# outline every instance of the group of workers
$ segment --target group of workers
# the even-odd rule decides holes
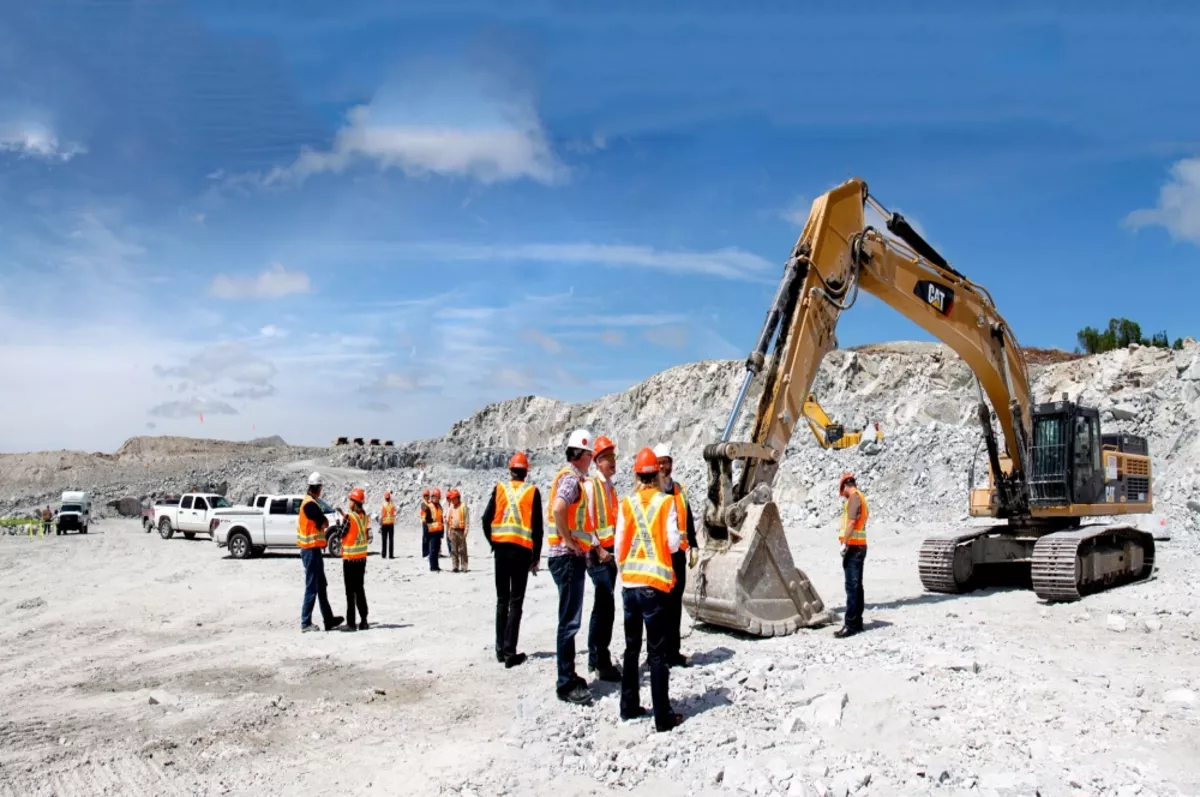
[[[508,463],[510,479],[496,483],[482,517],[482,530],[494,556],[496,596],[495,657],[509,669],[528,660],[517,648],[528,575],[538,572],[544,541],[548,566],[558,591],[556,695],[565,702],[589,706],[593,695],[575,667],[575,638],[581,627],[586,579],[594,584],[593,606],[588,629],[588,668],[598,679],[621,684],[620,716],[628,721],[652,713],[640,705],[639,662],[645,634],[655,730],[668,732],[684,719],[670,706],[669,669],[691,666],[679,647],[683,597],[688,569],[696,567],[699,557],[694,521],[686,488],[674,480],[670,444],[639,449],[633,461],[634,493],[618,499],[613,483],[617,451],[612,439],[580,429],[568,435],[564,463],[554,477],[545,506],[538,486],[528,483],[529,459],[520,451]],[[327,596],[322,554],[326,544],[327,520],[318,503],[323,479],[314,472],[301,508],[297,534],[305,570],[306,586],[301,619],[302,632],[319,630],[312,622],[313,605],[319,602],[325,629],[366,630],[368,608],[364,588],[369,520],[364,511],[365,493],[360,487],[351,491],[342,551],[348,618],[333,615]],[[847,600],[844,624],[834,635],[842,639],[863,631],[863,569],[866,553],[867,503],[852,474],[844,474],[837,487],[844,502],[840,535]],[[457,489],[447,491],[448,512],[441,507],[441,489],[424,490],[419,510],[422,527],[422,555],[436,573],[442,539],[448,527],[454,572],[467,570],[468,512]],[[610,651],[618,583],[623,601],[625,644],[622,666],[615,664]],[[380,517],[384,558],[394,558],[395,506],[386,492]]]

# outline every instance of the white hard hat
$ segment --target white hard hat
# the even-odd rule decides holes
[[[671,447],[669,443],[660,443],[654,447],[653,451],[656,457],[660,459],[666,458],[669,459],[673,459],[671,453]]]
[[[584,429],[577,429],[570,434],[567,441],[567,447],[591,450],[593,444],[593,440],[590,432]]]
[[[315,471],[309,475],[307,482],[309,486],[320,486],[324,483],[322,477],[320,473]]]

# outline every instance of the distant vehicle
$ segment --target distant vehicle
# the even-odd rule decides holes
[[[303,495],[264,495],[255,497],[254,506],[242,509],[226,510],[216,513],[211,522],[211,535],[218,547],[227,547],[234,558],[245,559],[253,555],[259,555],[268,548],[290,549],[295,551],[297,526]],[[318,497],[317,501],[329,522],[326,552],[333,556],[340,556],[342,535],[344,531],[344,514]]]
[[[182,496],[178,505],[163,505],[155,506],[153,516],[154,524],[163,539],[170,539],[177,530],[187,539],[193,539],[196,534],[211,534],[210,526],[214,513],[220,510],[230,509],[234,506],[222,495],[216,494],[188,493]]]
[[[173,506],[178,507],[180,500],[179,495],[171,495],[160,498],[147,505],[143,505],[141,511],[142,522],[145,533],[149,533],[155,529],[154,510],[160,506]]]
[[[85,491],[64,491],[61,496],[60,506],[57,513],[57,533],[64,534],[72,530],[87,535],[90,521],[91,498],[89,493]]]

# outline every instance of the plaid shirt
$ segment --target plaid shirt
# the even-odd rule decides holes
[[[555,498],[561,498],[569,505],[574,503],[579,499],[582,488],[582,482],[584,475],[572,464],[569,471],[559,480],[556,495],[551,497],[551,507]],[[547,557],[553,557],[572,554],[571,550],[564,544],[548,546]],[[553,532],[548,530],[549,534]]]

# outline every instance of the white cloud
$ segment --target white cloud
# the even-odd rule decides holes
[[[266,338],[283,338],[287,336],[287,331],[272,324],[262,327],[259,333]]]
[[[204,397],[195,397],[190,399],[167,402],[153,407],[148,411],[151,416],[162,418],[179,419],[196,417],[203,414],[214,415],[238,415],[237,409],[224,402]]]
[[[377,413],[386,413],[392,410],[391,406],[382,402],[375,401],[371,402],[366,402],[360,405],[361,408],[370,412]]]
[[[686,347],[689,339],[688,327],[682,325],[674,325],[670,326],[662,326],[649,328],[644,331],[643,335],[647,341],[672,349],[682,349]]]
[[[623,345],[625,341],[625,333],[619,330],[607,330],[600,335],[601,342],[611,345]]]
[[[276,389],[273,384],[263,386],[250,386],[237,389],[226,395],[228,398],[248,400],[257,400],[271,397],[276,394]]]
[[[781,218],[799,227],[803,227],[810,215],[812,200],[807,198],[803,195],[798,195],[789,203],[787,207],[780,211]]]
[[[646,327],[681,323],[687,320],[686,316],[679,314],[615,314],[613,315],[597,315],[577,316],[561,319],[563,323],[578,327]]]
[[[1150,226],[1163,226],[1175,240],[1184,240],[1200,244],[1200,158],[1191,158],[1178,161],[1171,167],[1170,178],[1160,189],[1155,208],[1135,210],[1126,216],[1123,224],[1134,229]]]
[[[287,271],[281,263],[274,263],[266,271],[254,276],[232,275],[219,274],[213,277],[209,290],[210,294],[217,298],[230,300],[249,299],[273,299],[312,292],[309,277],[304,272]]]
[[[562,354],[566,349],[558,340],[542,331],[531,328],[521,331],[521,338],[536,345],[546,352],[552,354]]]
[[[475,247],[443,246],[431,247],[439,254],[450,259],[467,260],[508,260],[541,262],[564,265],[588,264],[619,268],[644,268],[676,274],[699,274],[731,279],[761,280],[775,269],[765,258],[734,247],[707,251],[663,250],[647,246],[578,243],[574,244],[535,244]]]
[[[87,153],[87,149],[79,143],[60,141],[51,129],[43,125],[24,122],[0,124],[0,152],[10,152],[22,157],[38,158],[44,160],[66,162],[79,155]]]
[[[184,365],[172,366],[154,365],[153,372],[161,378],[186,378],[196,385],[210,385],[222,380],[261,387],[268,386],[277,373],[276,367],[270,362],[254,354],[240,343],[223,343],[207,347],[193,356]]]
[[[380,393],[389,391],[402,392],[412,392],[422,390],[434,390],[444,386],[444,380],[439,374],[429,374],[414,372],[385,372],[374,381],[362,386],[359,391],[366,393]]]

